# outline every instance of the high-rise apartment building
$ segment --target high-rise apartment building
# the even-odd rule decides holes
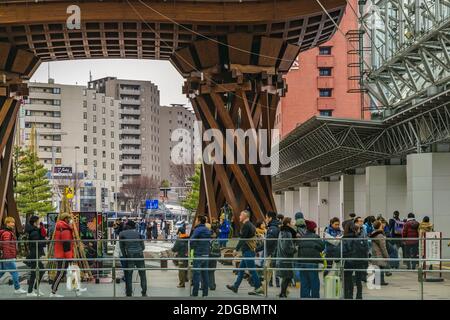
[[[354,41],[349,41],[349,36],[353,31],[358,30],[358,19],[354,10],[358,11],[358,0],[350,0],[343,18],[339,26],[342,32],[337,31],[331,40],[317,47],[302,53],[298,56],[298,61],[286,76],[288,91],[286,97],[282,98],[277,111],[276,126],[280,131],[281,137],[285,136],[297,126],[314,116],[328,116],[346,118],[360,119],[362,113],[361,102],[362,96],[358,93],[348,93],[356,87],[355,81],[349,80],[350,76],[358,74],[359,68],[348,66],[358,61],[358,57],[354,52],[358,50],[358,43]],[[363,101],[367,104],[366,96]]]
[[[178,181],[175,181],[171,175],[170,167],[175,163],[182,158],[190,158],[191,164],[193,160],[194,150],[194,129],[195,115],[192,110],[180,104],[173,104],[170,106],[161,106],[159,115],[160,119],[160,147],[161,179],[170,181],[172,186],[178,184]],[[184,143],[178,150],[178,154],[172,152],[174,147],[180,143]],[[181,129],[175,137],[179,141],[172,141],[172,135],[177,129]],[[177,157],[180,159],[172,159],[172,155]]]
[[[35,128],[35,143],[38,156],[41,161],[49,171],[49,176],[55,192],[66,184],[75,186],[78,191],[74,198],[75,202],[74,209],[84,211],[98,211],[114,209],[114,193],[118,191],[121,185],[120,176],[119,127],[119,101],[98,93],[94,90],[87,90],[85,86],[55,84],[52,80],[47,83],[29,83],[30,93],[29,98],[24,101],[20,118],[19,143],[26,146],[30,145],[31,129]],[[62,175],[58,168],[63,168],[70,171],[71,175]],[[55,206],[58,206],[57,197],[54,197]]]
[[[81,211],[89,211],[93,208],[99,208],[99,203],[102,210],[114,210],[114,194],[119,191],[121,184],[121,174],[120,128],[119,101],[111,97],[107,97],[104,93],[99,93],[91,89],[85,89],[83,103],[83,124],[82,131],[83,142],[81,151],[83,162],[81,166],[84,173],[85,181],[84,187],[81,189],[80,202]]]
[[[122,169],[122,176],[124,181],[128,181],[135,176],[148,176],[160,180],[161,172],[159,154],[160,154],[159,145],[159,91],[156,85],[149,81],[140,81],[119,79],[112,77],[108,77],[88,82],[88,88],[95,90],[99,93],[103,93],[120,101],[119,116],[119,140],[121,153]]]

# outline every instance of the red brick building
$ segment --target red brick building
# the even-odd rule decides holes
[[[315,48],[302,53],[298,56],[298,66],[294,66],[292,70],[286,75],[288,90],[286,97],[282,98],[277,111],[276,126],[280,131],[281,137],[284,137],[297,126],[315,115],[329,116],[345,118],[361,119],[361,95],[357,93],[348,93],[349,89],[355,89],[358,81],[350,81],[348,76],[359,74],[358,68],[349,67],[350,62],[358,62],[358,56],[348,52],[358,47],[358,42],[352,43],[341,33],[337,31],[331,40]],[[358,22],[356,14],[349,5],[339,27],[345,35],[349,31],[358,29]],[[357,13],[358,7],[357,0],[350,0],[351,4]]]

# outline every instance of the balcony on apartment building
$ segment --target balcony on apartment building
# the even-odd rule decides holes
[[[135,148],[122,148],[122,150],[121,150],[123,155],[127,154],[128,155],[141,155],[142,152],[141,149]]]
[[[61,117],[55,117],[51,115],[41,115],[37,116],[33,115],[28,115],[26,116],[25,117],[25,122],[44,123],[61,123]]]
[[[119,113],[125,115],[140,115],[141,113],[140,109],[128,108],[121,108],[120,110],[119,108]]]
[[[140,95],[140,93],[141,93],[139,89],[132,88],[128,87],[120,87],[119,92],[119,94],[124,95]]]
[[[134,159],[122,158],[122,164],[125,165],[140,165],[141,163],[141,159]]]
[[[60,111],[61,109],[62,108],[58,105],[42,104],[41,104],[25,104],[24,107],[25,110],[34,111],[44,111],[42,112],[49,111],[47,112]]]
[[[122,171],[122,175],[141,175],[141,169],[127,168],[123,168]]]
[[[140,105],[142,100],[133,98],[127,97],[122,97],[121,95],[121,104],[124,105]]]
[[[124,145],[139,145],[141,144],[141,140],[136,138],[124,138],[120,139],[121,144]]]
[[[125,124],[136,125],[140,125],[141,123],[140,119],[130,118],[121,118],[119,121],[120,124]]]
[[[129,134],[136,135],[140,135],[141,132],[140,129],[122,128],[124,129],[120,129],[120,133],[123,134]]]

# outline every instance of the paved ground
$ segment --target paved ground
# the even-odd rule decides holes
[[[421,299],[422,295],[424,299],[450,299],[450,269],[444,274],[445,282],[424,282],[422,290],[416,273],[406,272],[402,270],[385,279],[390,284],[378,290],[370,290],[364,285],[363,299],[385,299],[389,300],[402,299]],[[178,272],[172,262],[168,263],[169,270],[147,270],[148,294],[149,298],[189,298],[190,293],[188,288],[176,288],[178,281]],[[240,299],[245,298],[255,298],[247,294],[253,288],[244,280],[237,295],[226,289],[224,285],[233,283],[236,276],[232,273],[232,269],[219,263],[217,267],[225,270],[216,270],[216,277],[217,289],[210,292],[210,298]],[[124,283],[114,284],[110,276],[102,279],[100,284],[90,283],[82,284],[89,289],[83,294],[82,299],[103,298],[109,299],[114,298],[122,298],[126,295]],[[13,287],[8,284],[9,274],[2,277],[0,284],[0,299],[31,299],[24,296],[13,295]],[[167,243],[148,243],[145,251],[154,253],[166,250],[173,244]],[[134,272],[134,296],[140,297],[140,284],[137,272]],[[65,283],[61,283],[59,293],[68,298],[75,298],[74,293],[66,290]],[[279,288],[269,288],[267,298],[271,299],[276,298],[279,293]],[[289,299],[299,299],[299,288],[290,288]],[[50,291],[48,282],[42,282],[41,290],[46,294],[43,298],[47,298]],[[147,264],[150,267],[159,267],[159,262],[153,261]],[[321,296],[323,296],[323,280],[321,276]],[[22,287],[26,289],[26,278],[22,283]],[[256,299],[266,299],[264,296]]]
[[[398,272],[385,279],[389,282],[389,286],[384,287],[380,290],[370,290],[364,286],[364,299],[420,299],[421,295],[420,287],[417,278],[417,274],[413,274],[404,272]],[[149,290],[148,294],[150,298],[189,298],[189,288],[182,289],[176,288],[177,282],[177,270],[150,270],[146,272]],[[230,269],[216,271],[216,275],[217,289],[209,294],[211,298],[223,298],[227,299],[240,298],[253,298],[247,294],[252,289],[245,280],[243,283],[238,294],[234,294],[225,288],[225,285],[232,282],[235,278]],[[111,279],[103,279],[107,283],[93,284],[84,284],[89,289],[81,298],[103,298],[124,297],[124,283],[113,284]],[[423,295],[424,299],[450,299],[450,279],[447,277],[446,281],[438,283],[425,282],[423,286]],[[9,298],[30,299],[24,296],[18,296],[13,294],[13,287],[4,283],[5,278],[0,286],[0,299],[11,299]],[[140,289],[139,280],[135,271],[134,280],[134,295],[140,297]],[[66,292],[65,283],[62,283],[58,292],[68,298],[76,296],[71,292]],[[299,296],[299,289],[295,288],[290,288],[289,299],[297,299]],[[268,298],[275,298],[279,292],[279,288],[269,288]],[[51,292],[48,283],[42,283],[41,290],[47,295]],[[25,288],[27,280],[23,280],[23,287]],[[173,264],[169,262],[169,268],[174,268]],[[263,299],[266,297],[258,297],[258,299]],[[220,263],[220,268],[225,268]],[[321,290],[323,294],[323,286]]]

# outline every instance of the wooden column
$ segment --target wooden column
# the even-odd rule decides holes
[[[27,96],[28,92],[27,85],[22,81],[29,79],[39,65],[39,59],[32,53],[28,51],[16,48],[10,44],[5,42],[0,42],[0,226],[2,225],[5,217],[10,216],[15,217],[17,230],[22,232],[22,226],[20,222],[20,218],[14,198],[12,165],[12,159],[14,146],[14,142],[17,119],[22,97]]]
[[[233,221],[237,223],[240,212],[248,208],[252,213],[252,221],[262,220],[267,212],[276,210],[272,192],[271,176],[261,175],[262,164],[261,163],[258,136],[264,128],[269,145],[266,156],[270,156],[270,143],[275,120],[276,110],[280,97],[284,95],[287,88],[282,75],[288,71],[299,51],[299,47],[285,43],[282,39],[254,36],[250,34],[230,34],[216,42],[207,40],[197,40],[188,47],[176,51],[170,60],[186,79],[183,91],[190,99],[197,118],[201,122],[205,130],[213,129],[221,133],[222,137],[207,143],[203,142],[203,149],[208,148],[208,144],[214,143],[222,153],[222,161],[207,164],[203,164],[199,206],[196,215],[207,215],[212,219],[218,219],[221,209],[227,203],[233,212]],[[228,129],[236,130],[240,129],[256,139],[257,162],[250,161],[249,152],[252,146],[248,138],[232,142],[226,140],[226,133]],[[234,161],[227,161],[227,150],[234,150]],[[244,160],[242,164],[236,161],[239,155]]]

